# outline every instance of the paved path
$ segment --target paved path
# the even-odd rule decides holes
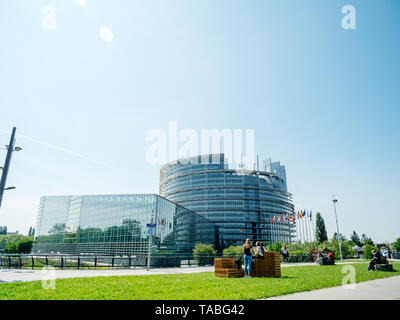
[[[329,288],[311,291],[292,294],[266,299],[267,300],[400,300],[400,276],[396,276],[387,278],[358,283],[356,284],[354,289],[339,287]]]
[[[69,278],[109,276],[118,276],[141,275],[173,274],[197,273],[202,272],[214,272],[214,266],[209,266],[207,267],[199,267],[165,268],[158,268],[147,270],[142,268],[138,269],[131,269],[87,270],[78,270],[74,269],[60,270],[53,270],[56,279]],[[38,281],[46,278],[46,274],[41,270],[0,269],[0,283],[32,281]],[[290,264],[281,264],[283,268],[287,267],[302,266],[315,266],[315,263],[292,263]],[[354,264],[358,262],[350,262]],[[340,262],[336,263],[340,265]]]
[[[96,277],[103,276],[101,277],[118,276],[143,275],[172,274],[178,274],[206,272],[214,271],[214,267],[184,267],[180,268],[161,268],[151,269],[148,271],[145,269],[121,269],[99,270],[53,270],[55,278],[57,279],[68,278],[91,277]],[[43,270],[32,270],[0,269],[0,283],[9,282],[36,281],[44,279],[46,275]]]

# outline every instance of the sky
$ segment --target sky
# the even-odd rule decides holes
[[[0,0],[0,145],[8,144],[12,127],[17,127],[16,145],[24,149],[14,153],[7,183],[17,189],[6,191],[0,211],[0,225],[7,225],[9,231],[27,232],[30,226],[34,226],[40,197],[44,195],[141,193],[158,193],[160,164],[150,164],[145,155],[151,143],[146,138],[150,130],[159,129],[168,133],[169,121],[177,121],[179,129],[254,129],[255,153],[262,158],[270,157],[286,166],[288,189],[293,195],[294,207],[322,213],[330,238],[336,230],[332,195],[338,199],[337,208],[340,232],[347,236],[354,230],[360,234],[365,233],[377,242],[393,241],[400,236],[400,214],[397,199],[400,194],[399,144],[400,48],[400,2],[396,0],[295,1],[291,0],[117,0],[113,1],[97,0]],[[342,7],[351,4],[356,10],[356,29],[344,30]],[[0,167],[5,160],[5,150],[0,150]]]

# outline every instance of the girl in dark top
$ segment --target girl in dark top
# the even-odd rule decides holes
[[[244,270],[245,272],[245,276],[250,277],[251,269],[252,257],[252,253],[251,251],[252,247],[250,243],[250,239],[246,239],[246,243],[243,245],[243,249],[245,266]]]

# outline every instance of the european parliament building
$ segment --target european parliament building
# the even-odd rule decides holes
[[[291,242],[295,237],[295,225],[291,222],[287,221],[283,223],[271,223],[272,217],[284,217],[289,213],[293,213],[292,195],[287,192],[286,174],[285,167],[278,162],[273,162],[269,159],[263,162],[263,170],[242,170],[228,168],[224,154],[209,154],[180,160],[164,165],[160,171],[160,195],[212,221],[217,226],[217,236],[216,243],[219,250],[232,245],[240,245],[248,238],[254,241],[273,243],[277,241],[284,242]]]
[[[237,170],[229,168],[223,154],[211,154],[179,160],[167,164],[160,169],[160,195],[152,194],[92,195],[46,196],[41,198],[37,217],[35,242],[33,249],[33,253],[57,253],[78,255],[82,254],[103,255],[147,255],[150,249],[150,255],[175,254],[191,254],[196,243],[213,244],[219,251],[231,245],[242,245],[247,237],[252,240],[272,243],[276,241],[291,242],[295,235],[295,227],[291,222],[279,223],[271,223],[271,217],[282,216],[293,211],[291,196],[287,191],[285,167],[278,162],[264,161],[264,170]]]
[[[191,254],[196,243],[214,244],[215,238],[215,225],[205,218],[155,194],[133,195],[105,195],[51,196],[41,198],[37,220],[37,235],[33,250],[36,253],[90,254],[105,255],[134,255],[147,254],[150,246],[152,255],[159,254]],[[149,233],[151,233],[151,242],[149,246]]]

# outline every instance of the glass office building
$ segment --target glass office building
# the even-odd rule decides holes
[[[147,255],[150,246],[151,255],[170,254],[191,254],[196,243],[215,244],[215,225],[205,218],[155,194],[146,194],[142,195],[107,195],[49,196],[41,198],[37,219],[37,236],[35,240],[33,253],[91,254],[102,255]],[[151,232],[151,243],[149,247],[149,232]],[[148,224],[154,225],[148,229]]]
[[[254,170],[230,169],[224,158],[224,154],[210,154],[201,156],[183,159],[164,165],[160,171],[160,195],[197,213],[215,223],[217,230],[217,245],[220,250],[228,246],[243,244],[246,238],[271,243],[278,241],[285,242],[291,242],[295,237],[295,226],[290,221],[270,223],[274,217],[284,217],[295,209],[292,203],[291,194],[287,192],[286,175],[285,167],[278,162],[273,162],[269,159],[263,162],[264,170]]]

